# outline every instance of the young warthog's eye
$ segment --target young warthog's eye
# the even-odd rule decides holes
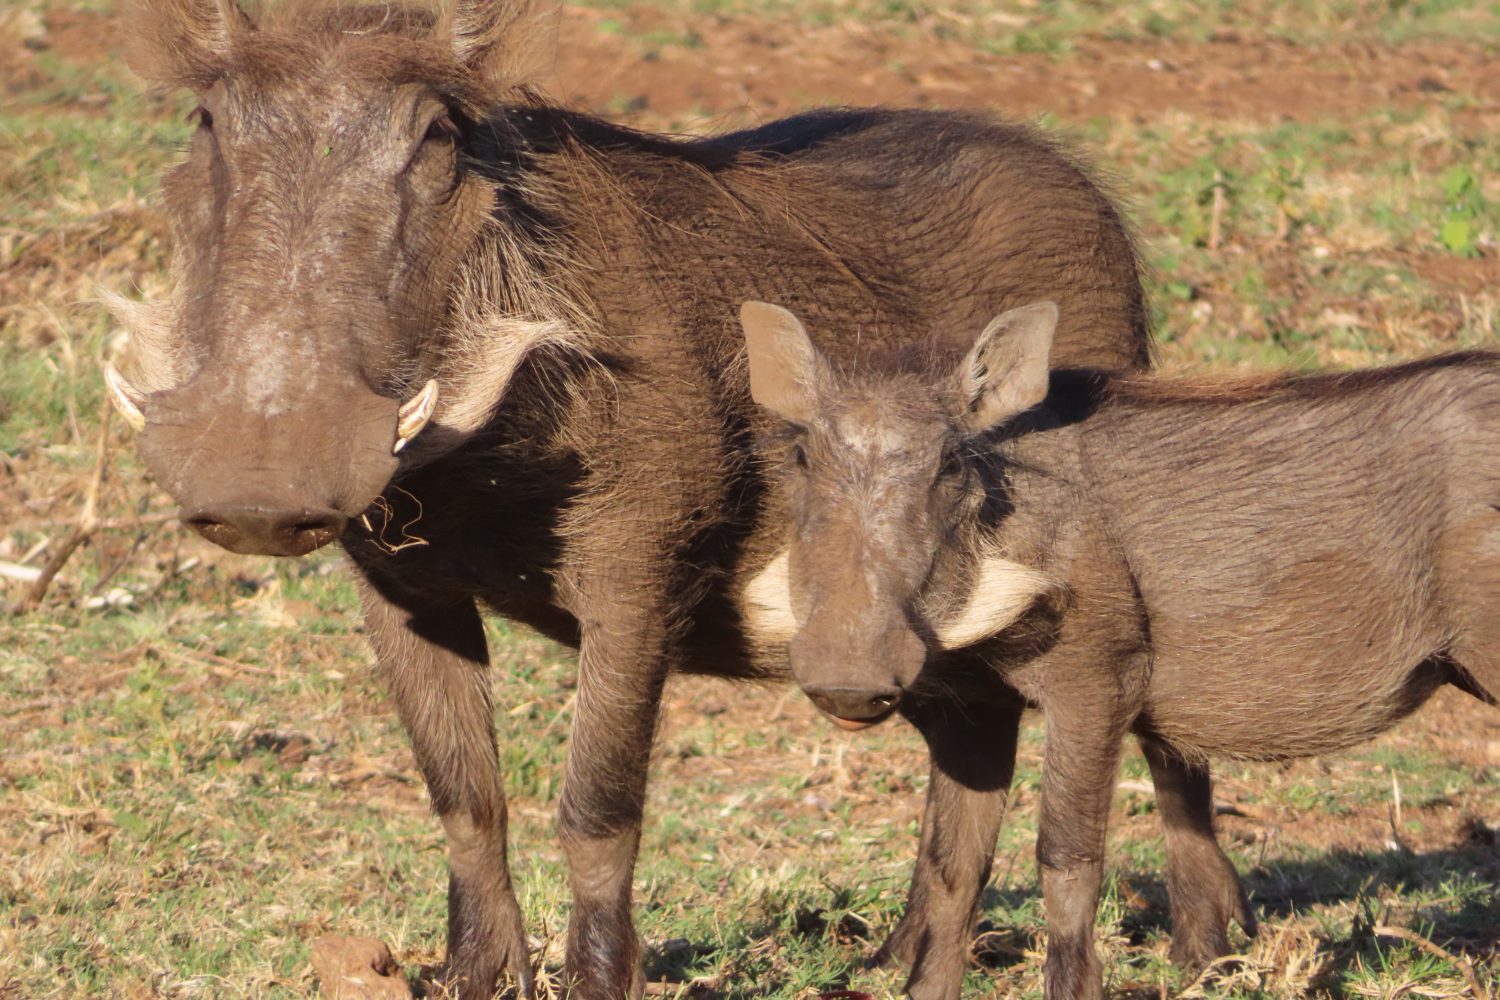
[[[213,124],[213,115],[204,105],[198,105],[186,118],[187,122],[196,120],[197,125],[200,130],[207,131],[212,130]]]
[[[791,451],[791,461],[797,468],[805,470],[808,466],[808,460],[804,449],[801,444],[793,444]]]

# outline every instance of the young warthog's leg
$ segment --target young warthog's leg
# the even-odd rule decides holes
[[[1043,992],[1048,1000],[1103,1000],[1102,973],[1092,941],[1105,853],[1108,813],[1125,726],[1111,718],[1115,714],[1114,693],[1103,689],[1113,678],[1104,677],[1105,685],[1094,685],[1082,670],[1069,678],[1078,688],[1045,705],[1046,729],[1043,782],[1037,850],[1048,932]]]
[[[1172,960],[1185,968],[1198,969],[1229,953],[1228,924],[1232,918],[1249,934],[1254,935],[1258,927],[1237,873],[1215,838],[1213,819],[1211,781],[1208,767],[1191,765],[1156,739],[1144,736],[1139,741],[1150,768],[1166,837],[1167,878],[1172,916]]]
[[[426,603],[410,594],[363,580],[361,590],[367,627],[382,673],[410,739],[436,811],[447,833],[450,869],[447,961],[442,978],[454,996],[469,1000],[492,997],[501,976],[507,972],[519,983],[523,997],[533,997],[532,972],[520,910],[510,879],[506,843],[507,811],[498,766],[487,666],[487,651],[480,615],[472,602]]]
[[[1025,705],[1018,699],[1009,703],[958,705],[940,701],[920,702],[903,711],[926,739],[931,756],[930,777],[920,847],[905,914],[876,956],[876,963],[898,962],[911,969],[905,991],[917,1000],[956,1000],[960,993],[963,974],[968,965],[977,899],[987,881],[1012,779],[1020,720]]]
[[[569,870],[574,905],[568,929],[564,977],[571,1000],[617,1000],[640,997],[645,986],[640,951],[631,915],[632,876],[639,843],[650,752],[664,679],[663,628],[659,615],[633,613],[633,625],[584,621],[576,706],[558,822]]]

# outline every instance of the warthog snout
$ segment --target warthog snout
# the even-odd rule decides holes
[[[230,551],[243,554],[261,554],[299,557],[338,539],[348,519],[335,510],[281,509],[253,506],[218,505],[183,512],[183,523],[210,541]]]
[[[429,383],[404,404],[371,389],[357,373],[288,369],[274,398],[259,399],[244,367],[215,362],[187,384],[148,395],[134,392],[117,376],[110,390],[134,407],[141,428],[140,450],[155,478],[179,504],[182,523],[216,545],[237,554],[297,557],[338,540],[348,523],[375,502],[398,469],[398,448],[421,432],[432,415],[437,383]]]
[[[870,637],[872,641],[859,641],[860,637],[846,636],[847,642],[827,643],[817,629],[805,631],[792,641],[789,651],[792,668],[802,689],[815,704],[845,730],[859,730],[883,721],[895,711],[905,690],[913,682],[927,660],[928,650],[920,638],[905,625],[884,630]]]

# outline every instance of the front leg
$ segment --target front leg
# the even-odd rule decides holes
[[[1044,971],[1044,995],[1049,1000],[1103,1000],[1102,971],[1092,941],[1102,876],[1109,808],[1126,725],[1117,686],[1107,661],[1090,663],[1083,657],[1058,657],[1054,674],[1060,692],[1042,703],[1047,719],[1037,852],[1047,923],[1047,954]]]
[[[1211,780],[1207,766],[1190,764],[1154,737],[1142,736],[1139,740],[1151,772],[1166,837],[1167,876],[1172,919],[1172,961],[1194,971],[1229,953],[1228,924],[1232,918],[1252,937],[1258,927],[1236,871],[1218,843],[1214,831]]]
[[[617,1000],[640,997],[644,988],[640,949],[631,914],[632,878],[639,845],[650,755],[665,677],[665,628],[661,613],[642,604],[594,601],[607,607],[592,616],[584,615],[576,707],[557,824],[569,867],[573,906],[567,937],[564,979],[573,1000]],[[641,598],[641,590],[624,588],[623,593]]]
[[[935,698],[903,707],[903,713],[925,737],[931,757],[930,776],[919,851],[905,914],[876,956],[876,963],[899,962],[910,969],[905,991],[916,1000],[955,1000],[960,996],[963,974],[968,965],[978,896],[988,878],[1012,780],[1023,704],[1019,697],[995,703],[958,704],[948,698]]]
[[[392,695],[448,841],[450,870],[447,956],[442,979],[450,994],[462,1000],[488,1000],[506,972],[515,979],[523,997],[534,997],[532,972],[520,909],[511,882],[507,856],[507,806],[500,778],[487,667],[487,649],[480,614],[471,600],[438,601],[421,597],[392,583],[363,578],[360,587],[367,629],[383,678]]]

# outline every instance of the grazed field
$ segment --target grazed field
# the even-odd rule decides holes
[[[163,226],[149,203],[156,176],[187,132],[184,97],[141,94],[117,58],[120,27],[102,1],[10,0],[0,8],[0,563],[0,603],[22,606],[32,585],[12,578],[59,560],[84,512],[104,519],[35,607],[0,614],[0,998],[314,996],[307,947],[325,932],[384,938],[414,978],[442,954],[444,849],[401,733],[371,677],[349,585],[335,556],[285,563],[228,556],[184,535],[138,469],[120,425],[103,425],[98,365],[113,333],[93,301],[95,284],[149,296],[163,289]],[[1442,0],[1342,0],[1321,4],[1163,0],[1122,8],[1070,0],[917,4],[896,0],[671,0],[655,5],[601,2],[568,9],[553,93],[646,127],[688,131],[735,125],[817,104],[874,102],[995,108],[1070,129],[1130,199],[1157,269],[1155,306],[1166,367],[1356,365],[1495,341],[1500,300],[1500,8]],[[1447,692],[1386,738],[1355,752],[1283,766],[1221,766],[1222,834],[1264,917],[1261,935],[1217,981],[1192,984],[1170,968],[1158,825],[1142,761],[1131,756],[1121,776],[1099,939],[1116,996],[1453,997],[1500,982],[1500,712]],[[925,779],[918,740],[898,725],[850,738],[824,725],[796,692],[694,680],[674,683],[659,748],[636,899],[651,977],[681,996],[795,998],[846,987],[889,996],[901,980],[862,964],[900,912]],[[550,832],[570,714],[571,659],[548,643],[494,624],[494,679],[522,902],[545,960],[556,962],[566,914],[562,862]],[[1037,996],[1043,940],[1033,861],[1040,744],[1031,727],[968,985],[975,996]]]

